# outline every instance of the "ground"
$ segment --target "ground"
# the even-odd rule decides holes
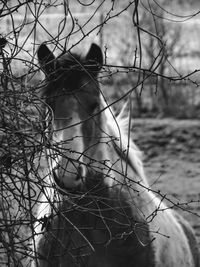
[[[178,210],[193,226],[197,235],[199,244],[200,244],[200,141],[200,121],[182,120],[181,121],[170,119],[155,120],[153,119],[134,119],[132,132],[134,141],[144,153],[144,164],[147,177],[154,190],[161,190],[162,194],[166,195],[175,203],[179,203],[179,206],[187,211],[183,211],[180,207]],[[184,205],[180,203],[188,203]]]

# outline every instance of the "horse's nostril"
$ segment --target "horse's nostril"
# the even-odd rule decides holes
[[[83,179],[85,175],[84,170],[84,166],[83,165],[79,165],[77,171],[77,176],[76,180]]]

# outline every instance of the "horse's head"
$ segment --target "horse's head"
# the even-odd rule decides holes
[[[97,77],[98,73],[101,68],[103,62],[103,58],[101,50],[97,45],[92,44],[89,51],[86,56],[82,58],[74,54],[67,52],[56,58],[46,45],[42,44],[38,50],[38,57],[41,68],[46,75],[46,85],[43,92],[47,106],[52,110],[53,120],[53,132],[52,137],[54,145],[54,176],[66,188],[76,188],[83,184],[91,161],[98,152],[98,143],[100,142],[101,128],[100,97],[100,92]]]

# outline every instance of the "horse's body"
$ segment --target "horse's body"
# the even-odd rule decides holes
[[[36,225],[36,235],[34,243],[36,259],[32,266],[48,267],[52,266],[69,267],[81,266],[94,267],[152,267],[200,267],[197,245],[193,231],[187,222],[175,212],[167,208],[163,202],[151,192],[143,170],[140,152],[133,142],[129,139],[127,118],[124,118],[123,111],[116,118],[113,114],[112,110],[108,108],[101,94],[97,80],[97,75],[103,60],[100,48],[93,44],[84,60],[74,55],[64,54],[56,59],[44,44],[38,49],[38,56],[40,64],[47,76],[47,84],[44,90],[43,95],[54,116],[53,125],[52,141],[59,145],[50,152],[54,155],[50,161],[52,171],[48,182],[54,181],[58,186],[58,190],[47,187],[38,211],[38,218],[44,221]]]

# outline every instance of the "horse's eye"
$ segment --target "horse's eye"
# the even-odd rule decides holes
[[[89,111],[90,113],[94,113],[95,110],[98,106],[98,102],[94,102],[90,104],[89,107]]]

